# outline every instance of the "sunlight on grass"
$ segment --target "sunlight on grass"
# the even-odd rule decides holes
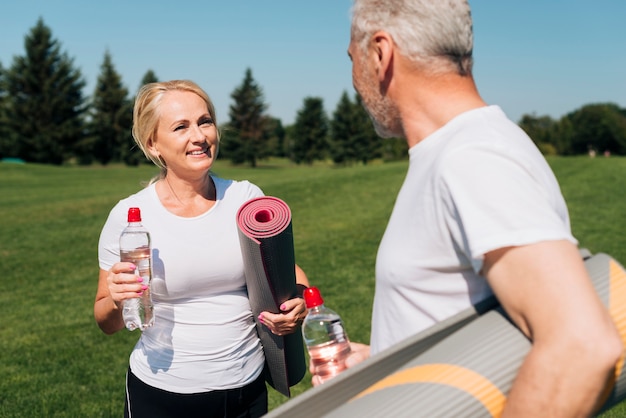
[[[29,164],[15,165],[0,163],[0,257],[2,268],[0,283],[0,392],[0,417],[54,416],[59,417],[117,417],[121,415],[124,398],[124,380],[129,354],[139,334],[123,331],[106,337],[95,324],[92,311],[98,275],[97,243],[100,230],[112,206],[120,199],[136,191],[158,171],[152,167],[55,167]],[[292,209],[296,260],[323,293],[327,304],[343,316],[351,340],[365,342],[369,341],[370,319],[374,285],[374,265],[377,248],[406,170],[406,162],[335,168],[328,165],[296,166],[283,160],[269,160],[256,168],[234,167],[220,160],[214,171],[225,178],[247,179],[259,185],[266,193],[284,199]],[[623,213],[626,203],[626,158],[549,158],[570,207],[573,229],[582,246],[594,252],[605,252],[626,263],[626,218]],[[291,389],[294,397],[311,387],[308,373],[302,382]],[[270,389],[270,408],[276,407],[288,399]],[[607,417],[626,416],[626,409],[622,404],[603,415]]]

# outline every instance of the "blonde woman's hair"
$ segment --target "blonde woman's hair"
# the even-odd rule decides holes
[[[194,93],[203,99],[207,106],[208,111],[216,127],[217,123],[214,105],[207,93],[194,82],[187,80],[172,80],[170,81],[158,82],[146,84],[141,87],[136,97],[133,112],[133,120],[132,135],[139,148],[143,151],[144,155],[160,168],[160,175],[155,179],[164,178],[167,172],[167,167],[165,161],[158,157],[151,154],[148,150],[149,144],[154,141],[160,117],[161,117],[160,106],[164,94],[169,91],[185,91]],[[217,133],[218,145],[215,156],[216,158],[219,147],[220,134],[218,129]]]

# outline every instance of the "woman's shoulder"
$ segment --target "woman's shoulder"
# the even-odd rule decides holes
[[[149,201],[152,201],[155,193],[155,183],[151,183],[142,189],[131,195],[121,200],[120,199],[120,203],[134,204],[145,203]]]
[[[154,184],[151,184],[135,193],[124,198],[118,201],[114,206],[111,211],[114,212],[121,212],[126,213],[130,207],[138,207],[141,209],[149,207],[154,203]]]
[[[264,194],[260,188],[256,185],[247,180],[239,180],[225,179],[215,176],[211,176],[216,186],[218,198],[233,197],[237,196],[246,199],[263,196]]]

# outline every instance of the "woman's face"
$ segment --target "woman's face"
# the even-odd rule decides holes
[[[201,97],[192,92],[184,91],[167,91],[162,98],[159,111],[161,115],[154,139],[149,148],[153,154],[165,161],[168,170],[181,177],[208,172],[213,164],[217,153],[218,139],[217,129],[213,120],[210,115],[206,104]]]

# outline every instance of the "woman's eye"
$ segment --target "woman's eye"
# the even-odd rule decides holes
[[[174,131],[178,131],[185,128],[185,125],[181,125],[183,124],[176,126],[174,129]]]
[[[208,118],[201,120],[200,124],[203,125],[212,125],[214,123],[212,119],[211,118]]]

